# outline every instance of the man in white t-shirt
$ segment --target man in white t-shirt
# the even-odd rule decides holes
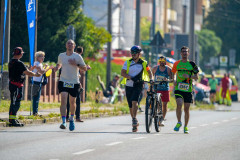
[[[63,123],[60,126],[61,129],[66,129],[66,109],[68,94],[69,94],[70,109],[71,115],[70,119],[69,130],[72,131],[75,129],[74,120],[74,115],[76,107],[76,96],[80,89],[79,73],[79,69],[85,71],[87,71],[91,67],[86,65],[81,55],[78,54],[74,52],[74,49],[76,45],[74,41],[70,39],[70,40],[67,41],[66,46],[67,51],[63,53],[59,54],[58,59],[57,65],[54,69],[55,72],[61,68],[63,68],[62,69],[59,81],[58,86],[59,93],[61,93],[61,105],[60,110],[62,118]]]

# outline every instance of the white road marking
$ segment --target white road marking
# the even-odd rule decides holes
[[[58,159],[48,159],[51,160],[60,160]]]
[[[228,122],[230,120],[222,120],[222,122]]]
[[[145,137],[135,137],[137,138],[133,138],[131,139],[137,140],[147,138]]]
[[[115,142],[107,144],[105,145],[110,146],[111,146],[123,143],[124,142],[118,141],[120,142]]]
[[[82,151],[74,153],[72,154],[76,155],[79,155],[90,152],[94,151],[96,149],[87,149]]]
[[[214,122],[211,124],[215,124],[213,125],[219,124],[219,122]]]
[[[191,127],[188,129],[194,129],[198,127],[196,127]]]
[[[231,119],[233,120],[237,120],[239,118],[235,117],[233,118]]]
[[[159,136],[161,134],[154,134],[155,136]]]
[[[202,127],[209,125],[210,124],[201,124],[203,125],[199,125]]]

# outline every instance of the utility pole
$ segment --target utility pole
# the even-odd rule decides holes
[[[155,19],[156,15],[155,17],[156,13],[156,0],[153,0],[152,3],[152,20],[151,31],[151,35],[150,40],[152,41],[154,39],[155,31],[155,23],[156,23],[155,21],[156,17]],[[153,66],[154,62],[154,58],[155,59],[157,58],[156,47],[152,46],[151,49],[151,63]]]
[[[187,8],[186,1],[183,5],[183,15],[182,28],[182,32],[185,33],[186,33],[186,12]]]
[[[189,40],[190,56],[190,60],[194,61],[196,60],[195,55],[195,37],[194,30],[195,26],[194,28],[195,22],[195,0],[190,0],[190,21],[189,25],[190,23],[189,30]]]
[[[111,56],[112,58],[111,51],[111,42],[108,42],[107,45],[107,70],[106,85],[107,83],[106,87],[110,82],[111,78]],[[111,36],[112,34],[112,0],[108,0],[108,31]]]
[[[140,45],[140,2],[141,4],[140,0],[136,0],[136,23],[135,38],[135,45]]]
[[[168,19],[167,21],[167,12],[168,4],[168,0],[164,0],[164,33],[167,33],[168,32],[167,23]]]

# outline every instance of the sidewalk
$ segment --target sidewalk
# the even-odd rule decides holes
[[[60,106],[59,108],[47,109],[43,110],[39,110],[40,115],[45,116],[49,115],[51,113],[60,113]],[[0,119],[4,120],[8,120],[9,116],[9,113],[7,112],[0,112]],[[18,111],[17,114],[17,116],[21,116],[19,115],[26,116],[30,116],[30,112],[28,111]],[[100,107],[99,110],[109,110],[111,111],[115,108],[111,107]],[[93,108],[91,107],[81,107],[81,111],[89,111]]]

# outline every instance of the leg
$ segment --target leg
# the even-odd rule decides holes
[[[76,97],[71,97],[73,96],[69,95],[70,109],[71,115],[74,115],[75,114],[76,106]]]
[[[185,126],[183,127],[187,127],[189,120],[190,115],[189,111],[190,107],[190,103],[184,103],[184,107],[185,117]]]
[[[164,120],[167,112],[167,106],[168,102],[162,102],[163,106],[162,108],[163,116]]]
[[[177,105],[176,114],[178,122],[181,122],[181,118],[182,110],[183,99],[181,98],[177,98],[176,101]]]
[[[138,106],[138,102],[136,101],[132,101],[132,118],[136,118],[137,114]]]
[[[69,98],[69,94],[68,94],[66,107],[67,109],[66,119],[68,120],[69,118],[69,113],[70,107]]]
[[[66,108],[67,104],[68,94],[67,92],[61,92],[61,103],[60,110],[61,116],[66,116]]]
[[[41,94],[41,84],[39,84],[40,86],[39,85],[39,90],[37,94],[34,96],[33,97],[33,115],[37,115],[38,114],[38,110],[39,102]]]
[[[76,99],[76,109],[75,116],[76,114],[76,119],[80,119],[80,95],[78,92]]]

